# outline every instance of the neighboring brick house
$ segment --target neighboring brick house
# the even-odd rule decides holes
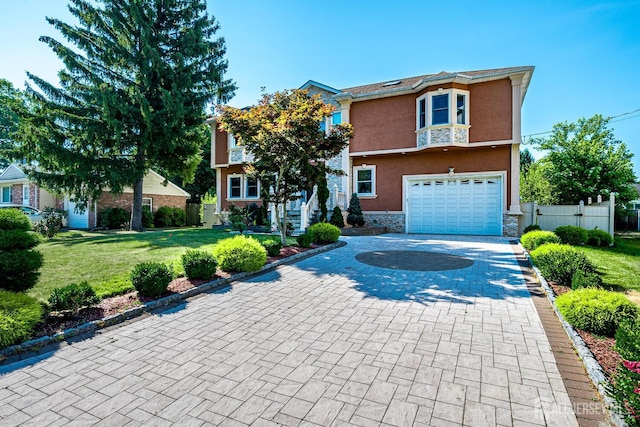
[[[16,164],[10,164],[0,175],[0,204],[9,204],[26,205],[41,210],[48,208],[63,209],[63,198],[49,192],[30,181],[28,177],[20,167]]]
[[[312,81],[302,86],[313,94],[320,93],[325,101],[336,105],[336,111],[324,126],[342,122],[352,124],[355,134],[341,155],[328,161],[344,171],[344,176],[329,177],[330,188],[340,193],[340,205],[355,191],[359,196],[367,223],[387,226],[390,231],[413,233],[498,235],[517,236],[518,218],[521,214],[519,200],[519,148],[521,140],[521,109],[534,69],[531,65],[519,67],[449,73],[445,72],[364,85],[340,90]],[[243,204],[258,200],[260,187],[243,173],[242,162],[250,159],[233,138],[217,128],[216,119],[208,119],[212,128],[212,166],[217,172],[218,209],[224,209],[231,203]]]

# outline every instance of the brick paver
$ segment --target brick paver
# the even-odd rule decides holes
[[[346,246],[235,284],[228,288],[196,298],[174,308],[101,333],[58,350],[0,368],[0,425],[248,425],[443,425],[542,425],[577,426],[573,409],[540,320],[511,247],[507,239],[393,235],[347,238]],[[377,250],[403,250],[439,252],[473,259],[472,267],[446,271],[405,271],[374,267],[355,261],[356,254]]]

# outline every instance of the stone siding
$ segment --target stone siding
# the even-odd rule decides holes
[[[451,128],[442,128],[438,129],[430,129],[430,144],[446,144],[451,143],[452,138],[451,137]]]
[[[365,220],[365,226],[382,226],[387,227],[388,232],[397,233],[405,233],[405,215],[401,213],[400,214],[392,213],[387,214],[385,213],[374,214],[370,213],[366,213],[362,212]]]
[[[503,235],[509,237],[518,237],[519,231],[519,219],[520,215],[516,215],[504,214],[503,217]]]

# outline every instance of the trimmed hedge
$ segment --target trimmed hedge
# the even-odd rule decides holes
[[[186,277],[190,279],[199,279],[204,280],[209,279],[215,275],[217,263],[212,253],[206,251],[200,250],[187,249],[185,253],[182,256],[182,262]]]
[[[593,272],[587,271],[578,270],[573,274],[571,284],[571,288],[575,290],[575,289],[592,287],[602,287],[602,279],[598,274]]]
[[[341,233],[340,229],[334,225],[327,223],[317,223],[308,228],[308,232],[312,237],[314,242],[319,243],[332,243],[337,242]]]
[[[174,207],[166,206],[160,206],[154,215],[154,222],[155,226],[160,228],[171,227],[180,227],[185,225],[186,221],[186,213],[183,209]]]
[[[213,254],[221,270],[225,271],[250,272],[257,271],[266,263],[267,257],[267,251],[255,238],[239,235],[234,237],[224,239],[219,241],[214,247]]]
[[[565,245],[554,243],[547,243],[530,252],[530,256],[545,278],[549,280],[565,286],[571,286],[574,274],[578,271],[595,273],[596,269],[583,252],[569,245]]]
[[[588,235],[587,244],[591,246],[601,246],[606,247],[612,245],[614,240],[612,236],[607,231],[597,229],[593,229],[588,231]]]
[[[546,243],[560,243],[560,238],[552,232],[548,231],[539,230],[535,230],[527,233],[523,235],[520,239],[522,246],[529,251],[531,251]]]
[[[49,303],[51,310],[58,311],[70,310],[73,314],[77,314],[81,308],[94,305],[100,302],[100,299],[95,292],[86,281],[84,281],[78,284],[73,283],[64,287],[55,289],[52,292],[49,298]]]
[[[36,326],[42,319],[44,312],[42,305],[34,298],[24,294],[5,291],[0,290],[0,349],[12,345],[29,338],[33,333]]]
[[[564,293],[556,298],[556,305],[566,321],[575,327],[595,334],[613,337],[622,321],[633,320],[638,316],[638,307],[622,294],[595,288],[584,288]]]
[[[270,239],[262,241],[261,242],[262,246],[266,249],[269,256],[271,257],[275,257],[279,255],[281,250],[283,246],[280,240],[274,239]]]
[[[574,226],[566,225],[568,226],[561,226],[556,228],[554,232],[560,239],[562,243],[567,244],[574,246],[581,246],[587,244],[588,235],[588,231],[582,227]]]
[[[134,287],[141,296],[156,297],[160,296],[166,292],[169,284],[173,279],[173,274],[165,264],[156,262],[147,262],[137,264],[134,268],[131,274],[131,280]]]

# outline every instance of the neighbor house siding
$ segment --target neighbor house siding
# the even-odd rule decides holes
[[[403,175],[440,174],[448,174],[448,167],[453,167],[456,175],[472,172],[495,171],[507,171],[507,176],[510,176],[510,146],[499,146],[494,149],[488,147],[484,148],[465,149],[453,148],[446,152],[433,150],[411,154],[369,157],[353,157],[353,167],[364,165],[376,165],[376,198],[361,197],[361,206],[363,211],[402,211]],[[507,178],[506,186],[507,206],[509,206],[510,183]]]

